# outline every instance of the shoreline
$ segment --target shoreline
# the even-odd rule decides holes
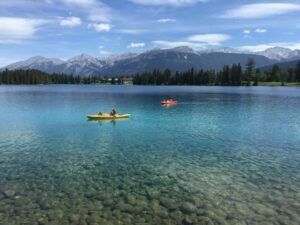
[[[260,87],[258,86],[265,87],[300,87],[300,82],[298,83],[294,82],[290,82],[284,83],[284,85],[281,84],[281,82],[258,82],[257,86],[252,84],[248,86],[246,85],[213,85],[215,84],[207,85],[186,85],[182,84],[178,85],[157,85],[149,84],[151,85],[135,84],[119,84],[101,83],[97,83],[83,84],[85,83],[79,84],[71,84],[65,83],[67,84],[57,83],[37,84],[0,84],[0,88],[2,86],[35,86],[54,85],[68,85],[72,86],[77,85],[81,85],[85,86],[90,85],[109,86],[147,86],[166,87],[170,86],[177,87],[183,86],[184,87],[190,86],[191,87]]]

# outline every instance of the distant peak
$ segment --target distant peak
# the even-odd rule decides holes
[[[134,57],[138,55],[138,53],[134,53],[130,52],[128,53],[118,54],[112,55],[108,57],[99,58],[100,60],[109,61],[115,61],[119,60],[126,59]]]
[[[223,47],[221,48],[217,48],[209,49],[201,51],[199,52],[202,53],[242,53],[238,50],[233,48],[227,47]]]
[[[148,50],[142,53],[143,54],[147,54],[148,53],[161,51],[163,49],[158,48],[154,48],[149,50]]]
[[[93,58],[93,57],[87,54],[83,53],[80,54],[80,55],[73,57],[76,58],[74,57],[83,58]]]
[[[291,58],[300,56],[299,51],[290,49],[290,48],[283,47],[277,46],[275,46],[273,47],[268,48],[263,51],[254,52],[254,54],[257,54],[262,55],[268,58],[276,60],[288,59]]]
[[[291,52],[292,50],[288,48],[285,47],[275,46],[273,47],[271,47],[264,50],[267,51],[282,51]]]
[[[34,56],[32,57],[31,57],[27,60],[42,60],[46,59],[46,57],[40,56]]]
[[[41,56],[35,56],[33,57],[32,57],[24,61],[25,62],[29,62],[27,63],[32,62],[38,63],[45,62],[51,62],[55,64],[63,63],[64,61],[60,59],[56,58],[48,58]]]
[[[176,51],[181,52],[194,53],[194,50],[191,48],[187,46],[180,46],[170,49]]]
[[[76,56],[69,59],[68,61],[84,60],[95,60],[95,58],[89,55],[83,53],[81,54]]]

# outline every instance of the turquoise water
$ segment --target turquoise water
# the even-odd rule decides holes
[[[99,224],[136,225],[217,224],[276,224],[300,224],[300,89],[288,87],[162,87],[106,86],[98,85],[78,86],[51,85],[47,86],[0,86],[0,224],[7,225],[94,225]],[[132,113],[132,118],[126,120],[97,122],[87,121],[85,115],[110,111],[113,106],[120,113]],[[178,100],[178,105],[168,108],[160,106],[160,100],[171,97]]]

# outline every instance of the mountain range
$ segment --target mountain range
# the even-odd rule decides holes
[[[35,69],[50,73],[61,73],[85,76],[109,76],[128,75],[150,71],[157,69],[163,70],[168,68],[174,71],[185,71],[192,68],[199,70],[221,70],[224,65],[230,65],[239,63],[244,67],[250,57],[254,59],[256,68],[268,68],[268,66],[279,63],[286,63],[290,61],[295,61],[300,59],[300,50],[292,50],[287,48],[279,47],[268,48],[264,51],[248,53],[231,48],[222,48],[200,51],[196,51],[188,47],[182,46],[169,49],[154,49],[139,54],[131,53],[104,58],[97,58],[84,54],[71,58],[65,61],[55,58],[47,58],[40,56],[33,57],[26,60],[17,62],[4,67],[0,70],[10,69],[8,70],[25,69]]]

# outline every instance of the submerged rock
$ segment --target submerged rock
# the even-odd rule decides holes
[[[16,190],[14,189],[7,189],[3,191],[3,192],[5,196],[10,198],[15,196]]]
[[[80,215],[76,214],[72,214],[69,218],[69,221],[72,223],[77,223],[80,219]]]
[[[100,220],[99,216],[94,215],[90,215],[86,220],[86,222],[90,225],[94,224],[98,224],[98,223]]]
[[[160,217],[164,218],[168,217],[168,211],[158,203],[160,202],[156,200],[152,200],[150,203],[150,207],[154,213],[155,214]]]
[[[96,191],[92,190],[93,191],[89,191],[84,194],[85,197],[87,198],[91,198],[92,199],[98,197],[98,193]]]
[[[193,224],[193,220],[190,216],[186,216],[183,221],[184,224],[188,225],[192,225]]]
[[[143,209],[144,209],[148,207],[148,202],[142,199],[137,199],[134,203],[136,207]]]
[[[200,225],[214,225],[213,221],[208,217],[203,216],[199,216],[201,217],[198,217],[198,222],[196,222]]]
[[[8,198],[11,198],[15,196],[19,185],[17,183],[13,182],[9,182],[7,183],[1,187],[0,185],[0,193],[2,192],[3,195]]]
[[[114,207],[118,210],[122,212],[135,213],[138,211],[138,208],[132,206],[132,205],[122,202],[119,203]]]
[[[170,213],[170,217],[174,220],[179,223],[181,223],[182,219],[183,221],[183,216],[182,212],[181,212],[178,210],[175,211]]]
[[[164,198],[161,198],[159,199],[161,204],[162,205],[167,208],[171,210],[173,210],[177,208],[178,208],[178,207],[175,200],[168,198],[162,197]]]
[[[49,199],[41,198],[43,199],[40,199],[38,203],[39,203],[41,209],[46,210],[51,209],[53,206],[53,202],[52,204],[51,199],[47,200]]]
[[[185,202],[180,206],[180,210],[184,213],[192,213],[197,211],[197,207],[193,204],[189,202]]]
[[[113,199],[111,198],[106,198],[106,199],[102,201],[102,203],[103,205],[108,207],[113,205],[114,203]]]
[[[63,210],[59,209],[55,210],[50,210],[47,215],[48,215],[48,219],[51,221],[57,220],[61,220],[63,218],[64,214]]]
[[[150,200],[157,199],[159,197],[160,193],[159,191],[153,190],[147,190],[147,194],[146,192],[147,196],[147,198]]]
[[[268,207],[262,204],[255,204],[254,207],[254,209],[258,214],[268,217],[276,216],[277,214],[277,212],[271,208]]]

